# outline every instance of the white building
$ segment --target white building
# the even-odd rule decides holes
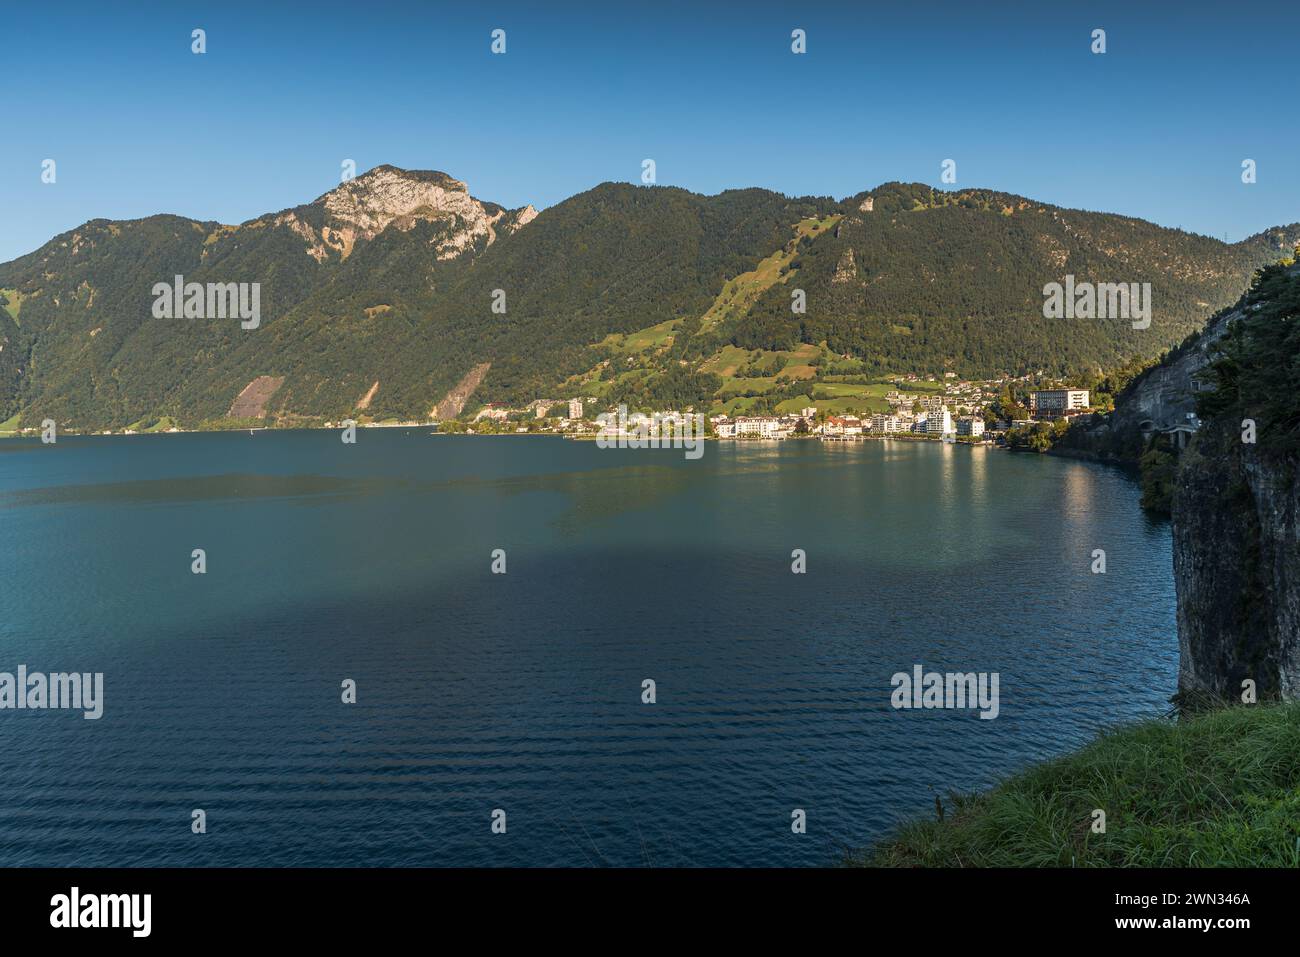
[[[829,416],[825,422],[824,435],[859,435],[863,433],[863,421],[856,416],[847,415],[843,416]]]
[[[896,433],[905,430],[897,416],[878,413],[872,416],[872,431],[883,434]]]
[[[568,418],[572,420],[578,420],[582,419],[584,410],[582,400],[578,398],[569,399],[568,408]]]
[[[942,410],[930,411],[926,420],[926,435],[945,435],[954,432],[953,422],[951,414],[947,408],[943,406]]]
[[[946,408],[946,402],[944,397],[940,396],[926,396],[919,400],[922,410],[928,413],[933,412],[938,412]]]
[[[957,423],[957,436],[979,437],[983,435],[985,430],[985,421],[981,418],[975,417],[959,419]]]
[[[736,417],[735,424],[736,435],[750,435],[762,438],[774,438],[783,437],[785,432],[779,419],[773,417],[751,416]]]
[[[1070,389],[1032,391],[1029,397],[1029,407],[1032,418],[1057,418],[1068,412],[1081,411],[1089,407],[1089,390]]]

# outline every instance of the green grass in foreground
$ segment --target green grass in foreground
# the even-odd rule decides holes
[[[955,797],[943,820],[908,823],[869,852],[850,855],[845,863],[861,866],[912,867],[1039,867],[1064,866],[1129,867],[1300,866],[1300,704],[1231,707],[1180,721],[1154,720],[1108,732],[1078,752],[1036,766],[979,795]],[[1093,809],[1106,811],[1106,833],[1092,832]]]

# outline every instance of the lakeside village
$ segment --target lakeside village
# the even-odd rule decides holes
[[[872,395],[821,402],[811,397],[791,410],[766,413],[716,410],[707,416],[690,407],[650,414],[595,397],[535,400],[520,408],[490,402],[468,417],[417,421],[323,422],[315,425],[328,429],[348,425],[373,428],[437,427],[438,433],[479,435],[558,434],[571,439],[639,439],[681,433],[712,439],[755,440],[816,439],[831,442],[853,442],[885,437],[1021,447],[1043,452],[1079,416],[1109,411],[1109,394],[1094,408],[1090,389],[1044,384],[1038,376],[1007,377],[980,382],[958,380],[950,372],[941,380],[910,375],[872,387]],[[101,435],[195,431],[178,428],[169,418],[148,429],[104,430]],[[233,428],[261,431],[269,427],[259,420],[240,420]],[[0,437],[43,434],[40,427],[0,432]],[[222,420],[217,427],[232,428],[232,420]],[[64,427],[63,434],[78,434],[80,430]]]
[[[802,438],[852,442],[885,437],[929,439],[982,444],[1003,444],[1009,432],[1051,428],[1062,431],[1074,417],[1092,413],[1089,389],[1051,388],[1028,391],[1027,406],[1012,406],[1013,415],[1002,419],[1009,403],[998,399],[1006,392],[1005,379],[982,383],[947,381],[941,391],[905,392],[905,382],[882,396],[888,411],[832,413],[810,404],[793,413],[736,415],[717,413],[702,417],[705,437],[742,440],[779,440]],[[591,397],[562,400],[535,400],[521,409],[495,404],[485,406],[468,422],[442,422],[440,431],[476,434],[560,434],[576,439],[659,434],[659,428],[697,418],[692,409],[651,414],[609,406]],[[551,416],[554,408],[568,414]]]

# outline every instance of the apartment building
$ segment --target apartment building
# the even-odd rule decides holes
[[[1032,391],[1029,397],[1030,418],[1039,419],[1055,419],[1067,413],[1081,411],[1088,408],[1090,395],[1088,390],[1074,389],[1057,389]]]
[[[884,434],[897,433],[906,430],[897,416],[879,413],[872,416],[872,431],[877,433]]]
[[[944,406],[941,410],[930,412],[926,420],[926,435],[946,435],[952,433],[954,429],[951,412]]]

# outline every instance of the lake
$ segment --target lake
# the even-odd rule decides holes
[[[923,441],[710,443],[694,462],[678,450],[604,449],[555,437],[434,436],[426,429],[361,429],[353,446],[331,431],[143,435],[0,441],[0,672],[104,672],[104,713],[98,721],[69,710],[0,710],[0,865],[484,865],[827,866],[910,816],[934,814],[934,795],[982,788],[1032,761],[1068,751],[1108,725],[1165,711],[1176,687],[1177,647],[1169,526],[1141,513],[1137,484],[1124,472],[1091,463]],[[919,665],[938,671],[998,672],[1001,707],[992,721],[971,710],[894,710],[891,677]],[[207,833],[191,833],[192,810],[205,810]],[[806,574],[791,573],[793,549],[806,552]],[[206,574],[192,574],[193,549],[205,550]],[[806,812],[807,833],[792,833],[793,810]],[[1106,551],[1106,574],[1092,573],[1094,549]],[[356,703],[342,703],[343,680],[356,681]],[[493,550],[505,550],[506,574],[493,574]],[[493,810],[506,812],[506,833],[492,833]],[[655,703],[642,703],[644,680],[654,680]]]

